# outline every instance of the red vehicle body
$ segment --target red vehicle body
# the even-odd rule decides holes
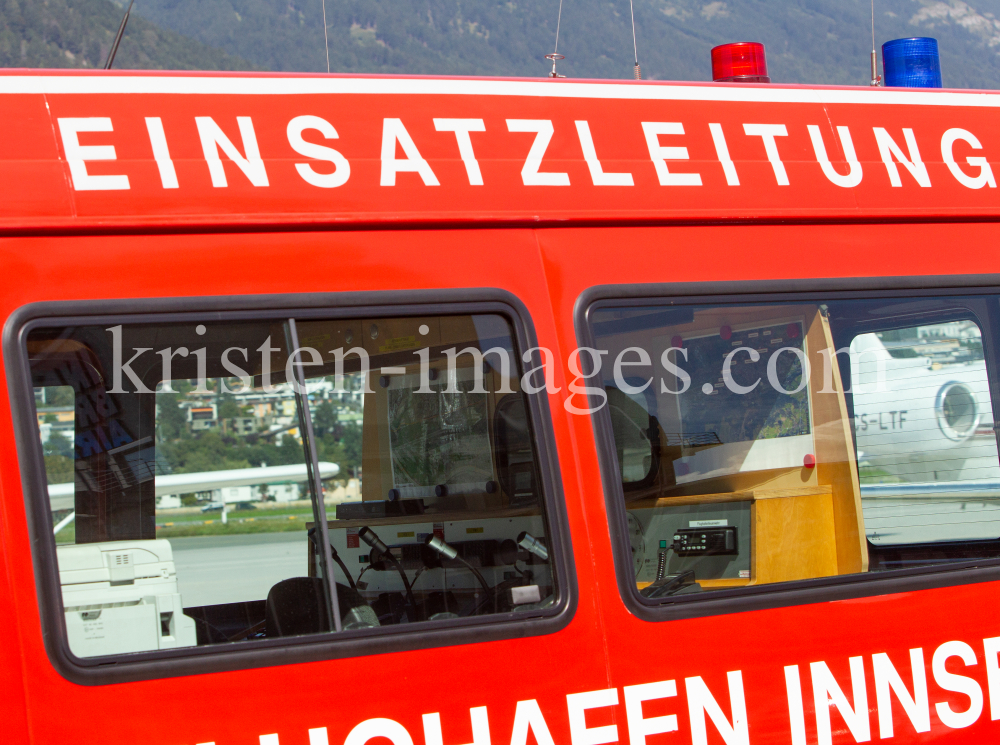
[[[594,420],[568,410],[579,397],[567,359],[586,339],[579,325],[583,294],[597,286],[696,285],[699,294],[752,293],[754,287],[857,289],[990,286],[998,272],[995,183],[967,184],[999,157],[998,94],[811,87],[416,78],[140,74],[14,74],[0,76],[0,176],[1,316],[33,303],[184,298],[252,297],[251,306],[315,294],[404,292],[499,288],[523,303],[540,345],[555,353],[554,391],[540,403],[550,412],[554,477],[561,485],[569,563],[559,626],[478,642],[466,636],[434,642],[259,663],[220,652],[214,668],[192,673],[156,671],[87,680],[54,662],[37,587],[39,544],[28,525],[25,436],[14,432],[10,396],[0,396],[2,507],[0,567],[0,697],[5,743],[268,744],[435,743],[423,717],[438,712],[446,745],[667,743],[846,743],[892,737],[897,742],[990,743],[1000,718],[997,603],[1000,575],[989,561],[890,586],[858,581],[843,595],[773,596],[759,607],[699,608],[667,618],[637,612],[622,598]],[[815,712],[808,668],[824,661],[858,718]],[[974,682],[961,689],[931,666],[935,650],[956,640],[975,650],[972,665],[951,656],[946,671]],[[863,178],[854,186],[836,185],[819,164],[808,126],[817,126],[836,175],[845,180],[854,159]],[[435,119],[463,119],[477,168],[461,158],[455,129],[435,128]],[[947,725],[938,712],[975,710],[978,690],[981,712],[966,726]],[[875,684],[880,655],[888,655],[902,682]],[[928,686],[929,730],[919,726],[919,678]],[[327,188],[307,182],[346,169],[350,178]],[[878,127],[896,144],[889,163],[879,151]],[[219,161],[206,160],[205,133],[217,133]],[[800,674],[799,720],[787,667]],[[840,127],[847,127],[857,159],[845,157]],[[477,707],[486,707],[489,728],[474,727]],[[730,160],[721,153],[710,124],[723,134]],[[590,148],[577,122],[589,122]]]

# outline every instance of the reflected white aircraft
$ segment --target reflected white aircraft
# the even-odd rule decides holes
[[[858,459],[862,466],[861,492],[867,537],[875,544],[922,543],[936,541],[997,539],[1000,535],[1000,468],[985,362],[937,363],[926,357],[894,358],[874,333],[857,336],[851,345],[851,371]]]
[[[211,491],[220,488],[308,481],[307,464],[288,465],[163,475],[155,476],[155,496]],[[51,511],[71,509],[75,508],[75,483],[52,484],[48,486]],[[337,464],[330,462],[319,462],[319,478],[324,480],[337,476],[341,470]],[[56,533],[75,518],[75,513],[71,513],[53,528]]]
[[[963,363],[936,364],[927,357],[893,358],[875,334],[863,334],[851,343],[851,365],[856,434],[859,459],[879,471],[906,482],[931,482],[979,479],[1000,479],[1000,472],[985,364],[982,360]]]

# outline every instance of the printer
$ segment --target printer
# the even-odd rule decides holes
[[[160,539],[57,545],[57,554],[61,588],[69,645],[73,654],[80,658],[194,646],[197,642],[194,620],[183,614],[170,541]]]

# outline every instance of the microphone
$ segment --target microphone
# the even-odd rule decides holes
[[[438,553],[446,559],[455,559],[458,555],[457,550],[433,534],[430,534],[425,540],[425,544]]]
[[[360,529],[358,534],[360,539],[372,548],[376,549],[380,554],[389,554],[390,552],[388,547],[369,527],[365,526]]]
[[[363,541],[393,565],[401,577],[411,612],[410,616],[412,621],[416,621],[418,616],[417,605],[413,594],[411,585],[402,567],[387,545],[369,527],[365,526],[359,530],[358,536]]]
[[[481,585],[488,597],[492,592],[492,588],[488,584],[479,570],[462,557],[458,555],[458,551],[453,547],[433,534],[429,534],[425,540],[425,545],[432,549],[445,559],[452,560],[457,560],[473,573]]]
[[[548,551],[546,546],[538,539],[526,532],[521,532],[518,536],[517,541],[518,545],[525,550],[544,561],[548,561]]]

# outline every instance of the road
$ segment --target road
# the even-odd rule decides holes
[[[307,538],[305,530],[291,532],[170,538],[183,606],[190,607],[265,599],[270,588],[280,580],[307,574]]]

